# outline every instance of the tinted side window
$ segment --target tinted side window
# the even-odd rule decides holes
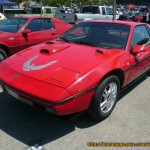
[[[49,30],[54,28],[54,26],[52,20],[49,18],[36,18],[38,19],[34,19],[25,27],[28,28],[32,31],[32,32],[45,30]]]
[[[90,6],[88,7],[83,7],[82,12],[83,13],[90,13],[95,14],[99,13],[99,8],[95,6]]]
[[[52,20],[53,19],[47,18],[43,18],[45,19],[41,19],[41,23],[42,23],[43,30],[50,30],[55,28],[53,23]]]
[[[106,15],[105,9],[106,8],[102,7],[102,15]]]
[[[25,27],[28,28],[33,32],[42,30],[42,27],[38,19],[35,19],[31,20],[31,22]]]
[[[56,14],[54,13],[60,13],[60,10],[57,8],[52,8],[52,13]]]
[[[107,14],[108,15],[113,15],[113,12],[111,8],[106,8]]]
[[[41,14],[41,8],[32,8],[32,14]]]
[[[43,10],[45,14],[49,14],[52,13],[51,9],[50,8],[46,8]]]
[[[132,40],[131,46],[133,47],[135,45],[141,45],[145,44],[150,40],[150,36],[145,26],[143,25],[135,27],[133,35]]]

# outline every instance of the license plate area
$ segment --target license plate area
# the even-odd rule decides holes
[[[19,98],[18,94],[11,90],[7,88],[6,87],[6,91],[9,92],[7,93],[19,100]]]

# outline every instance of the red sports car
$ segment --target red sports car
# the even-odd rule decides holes
[[[141,22],[143,19],[144,13],[135,13],[134,21],[139,22]]]
[[[12,56],[6,60],[0,63],[0,76],[1,92],[5,91],[19,100],[31,105],[58,115],[63,115],[86,111],[92,116],[97,119],[102,120],[109,116],[113,110],[119,97],[120,90],[139,77],[150,70],[150,29],[148,25],[143,23],[118,21],[100,21],[90,20],[78,24],[66,32],[55,40],[30,47]]]
[[[55,18],[43,17],[39,17],[35,16],[37,17],[18,17],[7,19],[0,23],[0,62],[7,58],[9,56],[23,49],[36,44],[50,40],[52,40],[56,38],[66,31],[72,27],[73,26]]]

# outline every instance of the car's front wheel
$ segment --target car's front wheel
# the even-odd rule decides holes
[[[97,119],[98,120],[103,120],[109,116],[113,110],[116,104],[117,100],[119,96],[120,90],[120,82],[117,76],[113,75],[106,77],[99,85],[96,90],[94,94],[90,105],[88,111],[89,115]]]
[[[7,56],[6,52],[2,49],[0,49],[0,62],[1,62],[7,58]]]

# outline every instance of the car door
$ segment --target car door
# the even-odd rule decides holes
[[[47,41],[52,40],[57,37],[57,32],[51,18],[35,18],[34,20],[33,18],[25,28],[26,29],[30,29],[31,31],[31,32],[27,34],[22,34],[21,32],[19,39],[19,49],[21,50],[30,46],[40,43]]]
[[[106,11],[107,17],[106,18],[107,20],[111,20],[113,17],[113,12],[111,8],[107,7],[106,6]]]
[[[101,14],[101,19],[105,19],[104,20],[108,19],[106,11],[106,8],[103,6],[99,8],[101,8],[101,12],[102,16]]]
[[[130,68],[128,82],[130,82],[132,81],[150,69],[150,33],[148,27],[145,25],[138,25],[140,26],[136,26],[134,30],[132,38],[131,45],[132,48],[131,48],[130,59]],[[144,46],[142,47],[146,50],[144,51],[143,51],[136,53],[132,53],[132,49],[134,48],[135,45],[139,45]]]

